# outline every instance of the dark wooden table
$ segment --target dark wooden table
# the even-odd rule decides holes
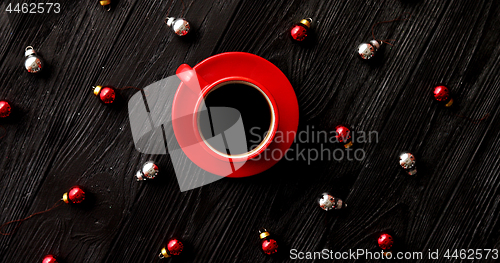
[[[82,207],[66,205],[26,221],[13,236],[0,236],[0,262],[40,262],[44,255],[52,253],[65,262],[154,262],[162,246],[172,235],[181,238],[186,244],[186,255],[170,262],[291,262],[289,250],[309,251],[363,249],[378,251],[376,239],[381,232],[389,232],[395,237],[399,251],[423,251],[426,263],[427,251],[439,249],[441,263],[445,249],[500,249],[500,121],[500,0],[437,0],[239,1],[185,0],[187,18],[195,28],[190,39],[179,39],[162,23],[168,12],[169,1],[115,0],[112,12],[105,12],[95,0],[80,1],[62,1],[60,14],[7,14],[5,9],[9,1],[0,3],[0,98],[12,102],[15,112],[11,120],[1,121],[0,138],[0,222],[18,219],[51,207],[69,187],[79,183],[90,193],[90,204]],[[169,156],[141,155],[134,147],[126,107],[107,107],[91,94],[91,86],[98,84],[143,87],[173,74],[181,63],[193,66],[209,56],[228,51],[250,52],[268,59],[283,71],[294,87],[300,106],[300,131],[307,126],[329,131],[342,122],[357,131],[378,131],[380,141],[356,145],[367,153],[364,161],[282,161],[264,173],[244,179],[225,179],[191,191],[180,192]],[[393,47],[386,46],[377,62],[370,63],[360,60],[354,52],[358,44],[371,39],[371,26],[377,22],[396,18],[406,12],[411,13],[411,20],[379,25],[375,30],[378,38],[396,39]],[[314,40],[307,46],[294,44],[288,37],[288,27],[306,16],[314,19]],[[33,45],[47,63],[46,71],[39,76],[29,75],[23,68],[24,47]],[[281,256],[269,257],[261,253],[257,230],[264,226],[280,239]],[[137,183],[134,177],[136,170],[148,159],[156,159],[162,171],[161,178],[154,182]],[[349,203],[348,210],[324,212],[315,204],[317,196],[327,190]],[[418,175],[410,178],[397,166],[398,154],[404,150],[412,151],[418,157]],[[445,84],[454,92],[454,108],[445,108],[433,99],[432,91],[435,84]],[[174,1],[171,14],[178,17],[182,8],[181,1]],[[124,90],[119,93],[127,100],[136,90]],[[464,118],[481,119],[487,113],[490,117],[478,124]],[[304,144],[303,148],[318,149],[319,144]]]

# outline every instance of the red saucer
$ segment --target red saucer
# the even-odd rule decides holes
[[[293,142],[294,136],[284,139],[287,135],[295,135],[298,127],[299,117],[298,102],[292,86],[284,74],[275,65],[263,58],[249,53],[237,52],[229,52],[216,55],[208,58],[193,67],[198,75],[210,84],[225,78],[238,77],[249,79],[261,84],[267,89],[274,99],[279,113],[277,132],[281,134],[281,142],[279,137],[275,137],[266,150],[267,158],[262,155],[245,162],[232,162],[230,158],[225,160],[216,157],[199,144],[195,133],[191,116],[195,111],[199,95],[192,91],[182,82],[179,86],[174,98],[172,112],[172,121],[173,129],[179,145],[190,160],[203,169],[211,173],[226,177],[246,177],[260,173],[270,168],[282,158]],[[276,151],[274,155],[279,158],[272,158],[272,151]]]

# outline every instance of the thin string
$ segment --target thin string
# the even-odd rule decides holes
[[[6,128],[1,125],[0,124],[0,128],[4,130],[4,134],[3,132],[2,136],[0,136],[0,139],[4,138],[7,134],[7,132]]]
[[[58,207],[64,203],[62,200],[61,200],[56,203],[50,208],[44,211],[38,212],[31,215],[23,219],[14,220],[3,224],[4,225],[0,226],[0,234],[4,236],[6,236],[13,235],[17,230],[23,222],[37,215],[39,215],[50,211]],[[16,223],[17,221],[18,223],[14,229],[10,232],[5,232],[4,233],[3,228],[13,223]]]
[[[171,0],[169,6],[167,10],[167,14],[165,20],[164,19],[165,24],[166,24],[169,17],[170,12],[172,11],[173,5],[173,0]],[[184,1],[182,0],[181,0],[182,6],[181,18],[184,17],[185,5]]]
[[[461,115],[457,114],[454,115],[456,116],[467,120],[474,124],[478,124],[487,119],[490,115],[488,112],[484,117],[478,120],[474,120],[474,119]]]
[[[392,46],[394,45],[389,42],[390,41],[395,41],[395,39],[391,39],[379,40],[375,37],[374,30],[377,25],[385,23],[391,23],[397,21],[405,21],[410,19],[411,17],[411,13],[403,13],[403,14],[398,17],[398,18],[391,20],[379,22],[375,23],[372,27],[372,38],[375,40],[377,40]],[[404,16],[405,16],[408,15],[408,17],[401,18]]]

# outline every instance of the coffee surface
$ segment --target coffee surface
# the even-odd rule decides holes
[[[199,121],[200,131],[204,138],[210,138],[219,135],[224,137],[225,143],[209,144],[215,149],[223,153],[232,155],[243,154],[257,147],[262,141],[269,130],[271,123],[271,112],[269,103],[261,92],[252,86],[239,83],[231,83],[216,88],[207,94],[204,101],[206,108],[202,107],[202,110],[199,115]],[[240,141],[238,143],[246,142],[246,147],[228,147],[224,144],[230,143],[235,137]],[[241,122],[243,125],[243,129],[239,129]],[[233,150],[228,152],[228,148]],[[240,134],[234,134],[235,132]]]

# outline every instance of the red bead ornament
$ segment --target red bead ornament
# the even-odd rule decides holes
[[[111,104],[115,101],[116,95],[115,89],[113,87],[107,86],[104,87],[100,86],[95,86],[93,89],[93,91],[94,95],[99,96],[100,100],[104,103],[107,104]]]
[[[436,86],[434,90],[434,96],[437,101],[445,103],[445,106],[448,107],[452,106],[453,102],[453,100],[450,95],[450,93],[447,87],[443,86]]]
[[[8,117],[11,113],[11,108],[10,104],[6,101],[0,101],[0,118],[4,118]]]
[[[385,233],[381,235],[380,235],[378,239],[378,244],[381,249],[385,250],[389,250],[392,248],[394,241],[393,243],[393,239],[391,235]]]
[[[42,262],[43,263],[58,263],[58,262],[55,257],[51,255],[46,255]]]
[[[184,247],[183,243],[179,240],[174,238],[169,241],[166,247],[162,248],[161,252],[159,256],[161,259],[166,258],[168,258],[172,256],[177,256],[181,254],[184,248]]]
[[[83,202],[85,199],[85,194],[84,190],[80,187],[78,186],[74,186],[66,193],[64,193],[63,197],[63,201],[66,203],[78,204]]]
[[[182,242],[176,239],[171,239],[173,240],[170,240],[167,246],[167,249],[171,255],[180,255],[183,250],[184,246]]]
[[[265,229],[260,229],[259,232],[261,241],[261,245],[262,249],[265,254],[270,255],[277,253],[278,249],[278,244],[276,240],[270,237],[270,233]]]
[[[340,125],[335,128],[336,130],[336,136],[335,136],[338,142],[344,143],[344,147],[346,148],[350,148],[353,144],[351,140],[351,133],[350,129],[342,125]]]
[[[308,36],[308,32],[310,28],[312,20],[311,18],[307,18],[309,19],[304,19],[302,20],[298,23],[293,26],[290,31],[290,34],[293,40],[300,42],[304,41],[307,37]]]

